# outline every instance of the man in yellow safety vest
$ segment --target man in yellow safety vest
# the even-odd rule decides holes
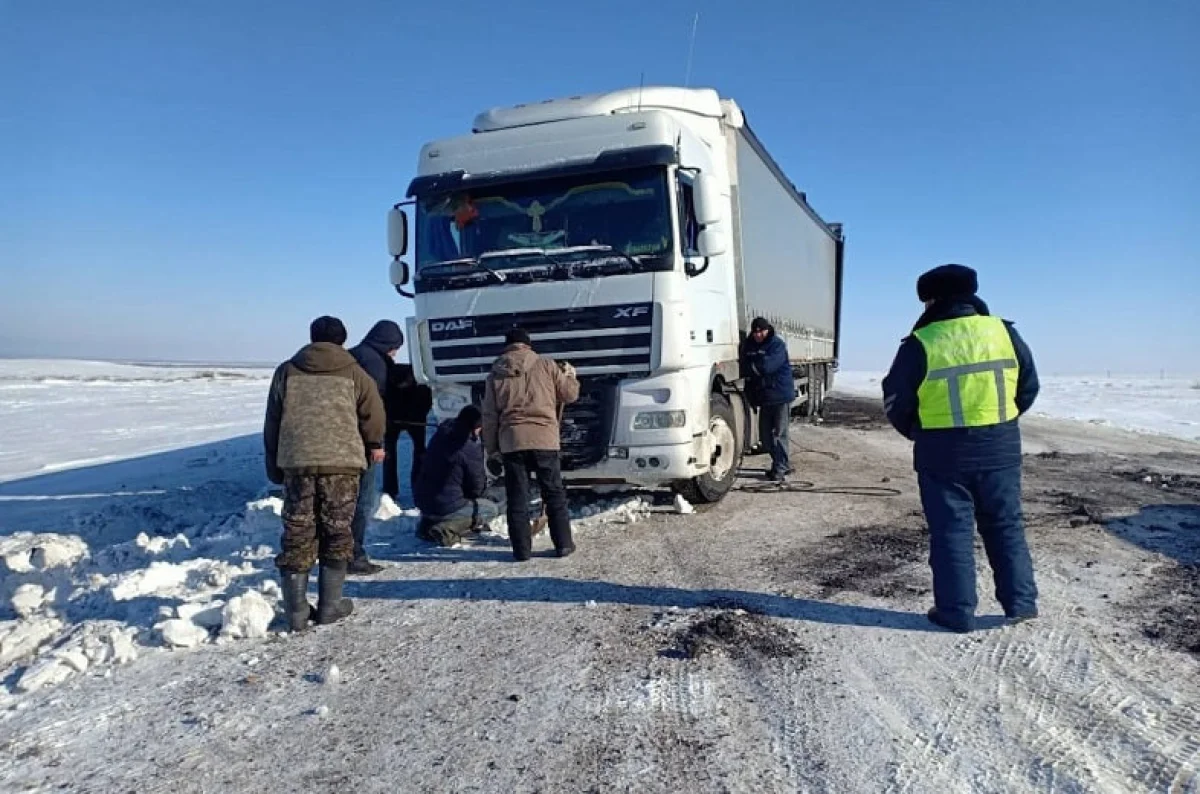
[[[1031,557],[1025,538],[1021,507],[1021,438],[1017,419],[1033,405],[1040,388],[1032,354],[1011,323],[991,316],[985,303],[977,297],[977,273],[970,268],[950,263],[924,273],[917,282],[917,293],[926,310],[902,344],[882,387],[887,418],[900,433],[914,442],[914,462],[930,536],[930,561],[933,577],[934,605],[927,615],[934,624],[959,633],[972,630],[977,603],[974,555],[974,529],[980,532],[994,577],[995,594],[1010,624],[1037,617],[1037,591]]]

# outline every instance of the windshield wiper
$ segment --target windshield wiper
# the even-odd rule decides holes
[[[605,253],[612,253],[623,258],[635,269],[640,268],[640,263],[631,255],[611,245],[605,244],[597,244],[595,245],[577,246],[569,248],[560,249],[556,249],[554,253],[586,253],[590,252]]]
[[[540,256],[552,265],[565,268],[568,275],[573,276],[576,267],[594,263],[582,262],[564,262],[561,257],[567,257],[578,254],[597,253],[611,253],[625,259],[632,268],[636,270],[640,267],[640,263],[631,255],[610,245],[604,244],[576,246],[548,249],[534,247],[502,250],[483,254],[480,258],[500,258],[528,256]]]
[[[553,267],[562,268],[568,278],[573,277],[573,263],[566,263],[557,258],[558,254],[572,249],[553,249],[553,253],[543,248],[530,247],[526,248],[507,249],[482,253],[479,259],[504,258],[517,258],[525,256],[540,256]]]
[[[507,278],[504,274],[488,266],[481,261],[482,257],[467,257],[453,260],[448,260],[425,266],[424,271],[446,267],[452,267],[464,265],[470,265],[472,272],[486,272],[495,278],[501,283],[507,282]]]

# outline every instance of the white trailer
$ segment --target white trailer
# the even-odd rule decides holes
[[[787,341],[800,394],[796,408],[816,412],[836,364],[839,338],[843,240],[840,226],[823,222],[752,134],[738,105],[707,89],[648,87],[486,111],[475,118],[472,134],[423,146],[408,198],[389,213],[390,278],[399,292],[416,300],[408,335],[415,374],[433,387],[439,418],[482,398],[482,385],[510,327],[525,327],[539,352],[574,363],[581,382],[581,399],[565,410],[562,429],[563,473],[568,482],[672,485],[695,501],[717,501],[731,488],[742,456],[758,447],[755,412],[746,404],[737,351],[753,317],[764,315]],[[415,204],[415,273],[404,260],[409,237],[406,204]]]

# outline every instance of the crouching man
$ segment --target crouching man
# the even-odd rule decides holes
[[[433,437],[427,450],[415,488],[415,503],[423,515],[417,533],[423,538],[447,547],[455,545],[466,535],[481,528],[500,515],[503,505],[483,497],[488,489],[484,450],[481,440],[482,414],[477,407],[470,405],[462,409],[457,417],[442,424]]]
[[[361,476],[369,457],[377,463],[383,460],[384,410],[378,387],[343,346],[348,334],[339,319],[321,316],[310,325],[310,343],[277,368],[270,387],[263,433],[268,479],[284,486],[282,552],[275,558],[281,577],[286,620],[291,631],[304,630],[310,617],[320,624],[332,623],[352,613],[352,601],[341,596],[347,569],[354,555],[353,521]],[[319,602],[314,614],[307,600],[308,573],[319,558]]]

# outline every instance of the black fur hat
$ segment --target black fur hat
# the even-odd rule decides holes
[[[967,297],[975,295],[978,290],[978,280],[976,271],[969,267],[958,264],[946,264],[928,271],[920,276],[917,282],[917,296],[922,302],[953,297]]]

